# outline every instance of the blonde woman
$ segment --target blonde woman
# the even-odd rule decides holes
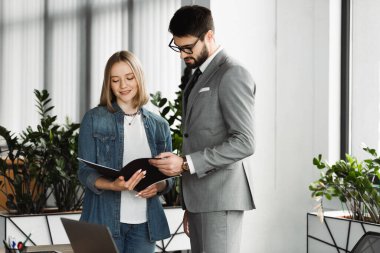
[[[146,157],[153,157],[163,152],[171,152],[171,137],[168,123],[161,117],[147,110],[143,107],[148,101],[148,94],[146,90],[142,68],[140,62],[130,51],[120,51],[112,55],[107,62],[104,73],[104,79],[99,106],[88,111],[82,120],[79,137],[79,157],[92,162],[114,168],[121,168],[134,159]],[[144,171],[138,171],[127,181],[120,177],[113,181],[103,177],[93,169],[81,163],[78,175],[80,180],[85,187],[85,195],[81,220],[89,222],[107,225],[110,229],[120,253],[153,253],[155,248],[155,241],[164,239],[170,236],[168,225],[158,195],[169,191],[173,183],[171,180],[162,181],[139,192],[133,190],[136,184],[145,176]]]

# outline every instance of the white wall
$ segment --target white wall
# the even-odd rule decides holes
[[[351,107],[352,113],[351,118],[352,133],[351,144],[352,154],[361,159],[365,159],[370,156],[362,150],[361,143],[364,143],[370,147],[380,150],[380,123],[379,119],[380,113],[380,49],[379,45],[380,41],[380,20],[378,14],[380,10],[380,1],[372,0],[354,0],[352,3],[352,31],[353,35],[352,44],[352,103]]]
[[[224,46],[229,53],[245,65],[252,74],[257,84],[256,117],[257,150],[255,154],[256,160],[256,167],[254,171],[256,210],[245,213],[241,253],[264,253],[268,252],[306,253],[306,213],[311,210],[315,203],[311,200],[308,186],[319,174],[312,165],[312,158],[320,153],[324,154],[326,158],[334,158],[338,155],[339,145],[339,77],[339,41],[333,40],[339,37],[339,22],[340,17],[339,0],[236,0],[232,3],[226,0],[213,0],[210,5],[215,19],[217,41]]]

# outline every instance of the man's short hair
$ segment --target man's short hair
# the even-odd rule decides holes
[[[172,36],[182,37],[190,35],[192,36],[201,38],[203,40],[202,36],[210,30],[215,31],[214,24],[211,12],[208,8],[201,6],[195,5],[190,6],[184,6],[177,10],[173,16],[170,22],[169,27],[169,31],[174,35]]]

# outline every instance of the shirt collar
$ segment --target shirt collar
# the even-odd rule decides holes
[[[215,57],[223,48],[222,46],[219,46],[215,52],[209,57],[207,59],[199,68],[200,69],[203,74],[204,72],[211,62]]]

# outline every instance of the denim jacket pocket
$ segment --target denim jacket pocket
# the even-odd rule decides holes
[[[111,160],[111,156],[114,155],[115,151],[115,139],[116,139],[115,135],[108,135],[96,133],[93,134],[95,141],[96,145],[97,159],[99,164],[107,165],[104,163],[112,161]]]

